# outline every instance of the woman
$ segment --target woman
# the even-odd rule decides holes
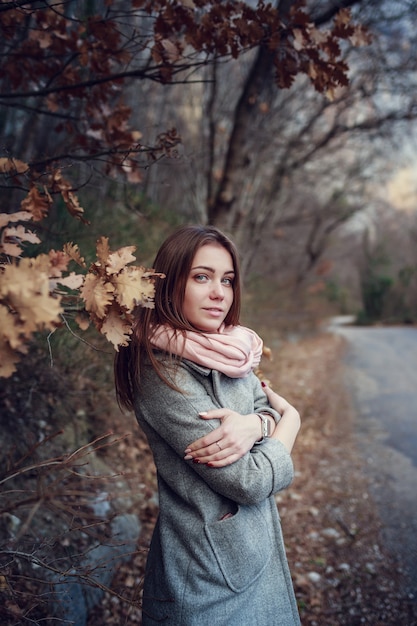
[[[160,623],[172,626],[292,626],[300,624],[285,552],[274,494],[288,486],[294,476],[290,453],[300,425],[299,414],[288,402],[261,383],[253,372],[261,357],[262,342],[254,332],[239,325],[240,301],[240,281],[238,257],[233,243],[214,227],[189,226],[179,229],[162,244],[154,263],[154,270],[167,276],[156,284],[155,309],[138,309],[132,342],[117,355],[115,367],[117,393],[120,404],[134,411],[151,447],[157,469],[160,509],[149,552],[144,581],[142,621],[144,626]]]

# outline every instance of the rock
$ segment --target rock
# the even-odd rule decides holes
[[[340,563],[337,568],[340,571],[348,572],[351,570],[351,566],[347,563]]]
[[[307,573],[307,577],[311,582],[316,583],[320,582],[321,578],[321,576],[319,573],[312,571],[314,572],[309,572]]]
[[[340,534],[336,529],[332,528],[326,528],[322,530],[322,533],[325,537],[330,538],[338,539],[340,536]]]

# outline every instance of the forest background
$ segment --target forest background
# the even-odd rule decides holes
[[[211,223],[231,234],[241,250],[246,293],[245,322],[265,329],[272,349],[279,352],[282,341],[311,334],[331,314],[354,314],[360,322],[414,323],[417,309],[415,117],[417,52],[413,42],[417,5],[414,1],[330,0],[299,2],[131,1],[6,2],[0,2],[0,181],[1,189],[0,359],[2,447],[2,486],[6,486],[0,511],[3,537],[1,589],[11,595],[4,609],[9,620],[33,619],[52,603],[27,600],[38,583],[74,570],[85,586],[104,590],[110,566],[91,580],[84,562],[98,536],[100,545],[114,520],[114,502],[103,504],[97,493],[110,494],[104,479],[108,449],[123,451],[126,443],[105,431],[115,418],[111,379],[113,350],[128,340],[134,306],[151,306],[153,285],[152,258],[161,241],[180,223]],[[73,551],[71,536],[81,537]],[[144,484],[139,500],[149,493]]]

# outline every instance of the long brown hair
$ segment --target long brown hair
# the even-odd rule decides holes
[[[183,316],[183,307],[186,285],[196,252],[203,246],[209,244],[218,244],[229,252],[232,258],[235,275],[233,286],[234,296],[232,305],[224,321],[228,325],[235,325],[239,323],[241,299],[240,265],[237,251],[233,242],[216,228],[209,226],[183,226],[168,237],[161,246],[153,264],[154,271],[165,275],[165,279],[158,279],[155,286],[155,294],[154,309],[138,307],[135,313],[135,321],[131,340],[127,347],[121,347],[115,358],[115,367],[114,365],[116,393],[119,404],[129,410],[133,409],[134,391],[140,384],[141,367],[145,359],[149,361],[163,381],[170,385],[163,372],[163,364],[156,359],[149,339],[151,328],[161,324],[166,324],[179,331],[195,330]]]

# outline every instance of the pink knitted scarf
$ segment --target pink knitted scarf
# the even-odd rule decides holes
[[[175,354],[207,368],[217,370],[232,378],[244,378],[259,364],[262,354],[263,343],[260,337],[251,329],[241,326],[227,326],[223,324],[216,333],[200,333],[192,331],[185,331],[185,336],[180,332],[166,325],[161,325],[156,328],[151,337],[151,343],[156,347],[170,353]]]

